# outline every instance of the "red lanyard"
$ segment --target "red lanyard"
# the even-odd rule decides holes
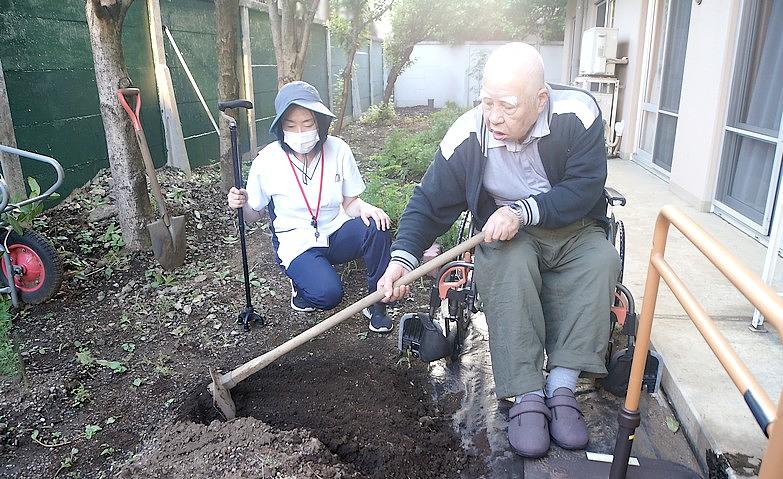
[[[296,173],[294,165],[287,150],[286,153],[291,169],[311,217],[311,225],[315,230],[315,237],[317,241],[319,236],[317,220],[320,209],[324,174],[324,164],[325,160],[323,143],[321,146],[321,172],[317,207],[314,214],[310,205],[302,185]],[[305,167],[306,169],[306,162]]]

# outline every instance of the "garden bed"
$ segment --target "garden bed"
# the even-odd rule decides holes
[[[433,403],[426,366],[399,360],[395,333],[388,335],[368,334],[364,317],[356,316],[245,381],[233,390],[240,418],[227,423],[219,422],[206,393],[209,366],[227,371],[270,349],[335,312],[304,314],[289,309],[289,283],[275,264],[268,227],[263,222],[250,230],[249,252],[253,276],[253,302],[266,317],[266,325],[245,333],[234,322],[243,298],[240,255],[234,216],[226,207],[215,165],[197,170],[189,182],[176,171],[163,170],[161,180],[174,213],[187,215],[187,264],[170,274],[159,269],[150,253],[125,254],[110,206],[111,180],[104,172],[38,220],[39,229],[54,240],[67,266],[62,290],[49,303],[24,309],[15,316],[13,331],[24,364],[20,376],[0,382],[0,477],[218,477],[477,477],[482,469],[481,461],[462,450],[451,425],[454,400]],[[381,148],[386,134],[396,128],[417,129],[428,123],[414,110],[385,126],[351,125],[343,135],[355,149],[360,163]],[[341,270],[347,291],[343,306],[366,295],[364,269],[352,263]],[[412,298],[391,311],[396,320],[403,312],[427,307],[422,283]]]

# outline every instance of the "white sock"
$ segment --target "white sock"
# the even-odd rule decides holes
[[[567,388],[574,392],[576,388],[576,384],[580,373],[580,371],[563,367],[554,367],[549,373],[546,384],[545,389],[547,397],[552,397],[556,389],[563,387]]]
[[[543,389],[539,389],[539,390],[528,392],[521,395],[516,396],[515,399],[515,404],[516,404],[520,403],[525,396],[530,395],[535,395],[539,396],[543,398],[545,397],[545,394]]]

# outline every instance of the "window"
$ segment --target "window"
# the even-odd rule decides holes
[[[595,27],[603,27],[607,26],[607,2],[608,1],[604,0],[596,3],[596,16]]]
[[[745,4],[740,28],[735,65],[716,196],[717,206],[731,215],[736,216],[764,235],[768,234],[781,165],[781,146],[783,139],[781,132],[781,116],[783,112],[783,97],[780,93],[780,86],[783,82],[783,31],[780,27],[783,22],[783,2],[772,0],[748,0]]]
[[[657,3],[655,14],[656,18],[649,58],[649,65],[644,98],[642,102],[642,113],[639,145],[636,154],[643,161],[668,174],[671,170],[674,145],[676,133],[682,84],[688,40],[691,9],[691,2],[662,0]]]

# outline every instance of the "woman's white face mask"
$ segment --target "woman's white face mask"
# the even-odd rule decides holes
[[[284,131],[284,142],[296,152],[301,154],[305,154],[310,152],[319,140],[318,132],[315,128],[314,130],[299,132],[294,132]]]

